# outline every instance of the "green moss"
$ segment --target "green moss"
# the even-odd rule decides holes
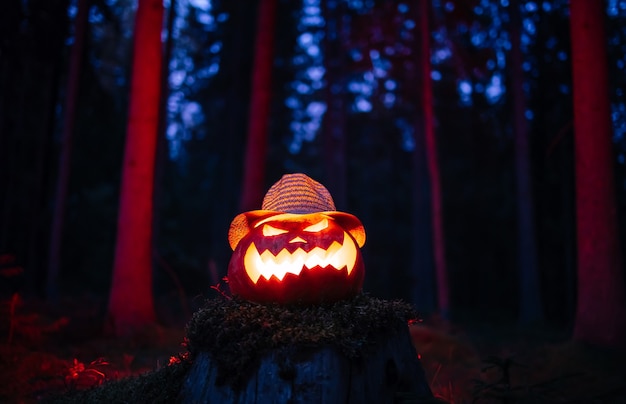
[[[398,301],[385,301],[362,294],[352,299],[326,305],[300,306],[264,305],[236,299],[229,300],[224,298],[207,300],[204,306],[194,314],[187,327],[188,348],[192,359],[200,352],[207,352],[217,366],[217,382],[230,384],[236,387],[242,383],[250,372],[254,371],[261,358],[272,350],[302,351],[308,348],[334,347],[351,359],[363,357],[375,344],[378,336],[400,327],[406,327],[407,321],[417,318],[417,313],[409,304]]]

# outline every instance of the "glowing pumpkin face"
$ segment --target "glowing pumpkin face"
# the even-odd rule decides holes
[[[272,212],[256,218],[254,211],[242,214],[247,220],[247,230],[234,234],[231,227],[229,240],[234,251],[228,269],[228,281],[232,293],[248,300],[260,302],[295,303],[318,303],[335,301],[353,296],[362,290],[364,271],[360,250],[365,240],[365,234],[362,226],[356,217],[342,212],[332,212],[299,214]]]

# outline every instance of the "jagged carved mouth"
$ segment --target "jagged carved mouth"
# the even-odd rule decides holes
[[[331,267],[339,271],[346,267],[349,276],[356,264],[357,247],[344,230],[343,242],[334,241],[326,250],[316,246],[308,252],[299,247],[293,253],[283,248],[276,256],[266,249],[260,255],[253,241],[245,252],[244,264],[245,270],[252,282],[256,284],[261,276],[267,280],[274,276],[281,282],[287,273],[298,275],[305,269],[310,269],[318,266],[322,268]]]

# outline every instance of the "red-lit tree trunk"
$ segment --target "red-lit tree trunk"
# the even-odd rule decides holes
[[[533,200],[531,182],[531,175],[529,155],[529,136],[528,127],[525,115],[526,103],[523,85],[524,81],[524,75],[522,67],[523,61],[521,46],[521,29],[522,25],[520,4],[519,0],[512,0],[511,5],[511,51],[510,62],[511,82],[513,101],[513,129],[515,141],[515,165],[517,198],[518,272],[520,301],[519,318],[520,322],[527,323],[542,319],[542,312],[536,251]]]
[[[430,179],[431,191],[432,226],[433,252],[435,268],[435,276],[437,288],[437,303],[439,311],[444,317],[448,316],[450,309],[449,287],[445,254],[444,220],[443,215],[443,205],[437,146],[435,133],[434,112],[433,91],[431,77],[431,65],[430,28],[429,19],[430,13],[429,0],[419,0],[419,21],[421,42],[420,51],[420,61],[421,67],[423,128],[425,141],[427,166]]]
[[[254,58],[252,69],[252,90],[249,113],[248,133],[244,163],[243,182],[240,210],[245,211],[259,209],[265,192],[265,173],[267,142],[269,129],[269,121],[271,98],[273,54],[276,10],[277,0],[260,0],[258,12]]]
[[[108,312],[107,325],[114,334],[120,335],[130,334],[155,321],[155,316],[152,289],[152,270],[151,247],[154,175],[154,166],[157,142],[162,54],[161,36],[163,15],[162,0],[139,0],[135,21],[135,30],[133,46],[133,58],[129,110],[124,158],[123,162],[118,222],[113,273]]]
[[[46,285],[46,298],[54,302],[58,296],[58,280],[62,239],[69,179],[73,132],[76,118],[76,109],[83,51],[89,5],[88,0],[79,0],[77,5],[78,9],[74,25],[74,42],[71,49],[63,114],[63,126],[61,136],[61,145],[59,157],[55,200],[51,226]]]
[[[626,346],[626,305],[623,273],[618,236],[614,176],[613,172],[615,160],[612,150],[612,128],[610,118],[606,40],[604,25],[604,3],[596,0],[578,0],[570,2],[570,30],[572,50],[575,148],[577,246],[578,250],[578,291],[574,333],[574,339],[606,346]]]

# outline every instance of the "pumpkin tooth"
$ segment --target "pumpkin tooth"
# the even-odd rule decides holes
[[[292,254],[287,249],[283,249],[275,256],[267,249],[263,253],[259,254],[255,244],[251,243],[245,254],[244,262],[244,266],[247,273],[252,282],[256,284],[261,276],[268,280],[273,276],[282,281],[287,273],[291,273],[295,275],[299,275],[303,268],[311,269],[317,266],[324,268],[330,266],[340,271],[345,266],[349,275],[356,265],[357,251],[355,243],[351,241],[344,231],[344,237],[343,244],[335,241],[325,250],[320,247],[315,247],[311,251],[307,252],[301,248],[297,248]]]

